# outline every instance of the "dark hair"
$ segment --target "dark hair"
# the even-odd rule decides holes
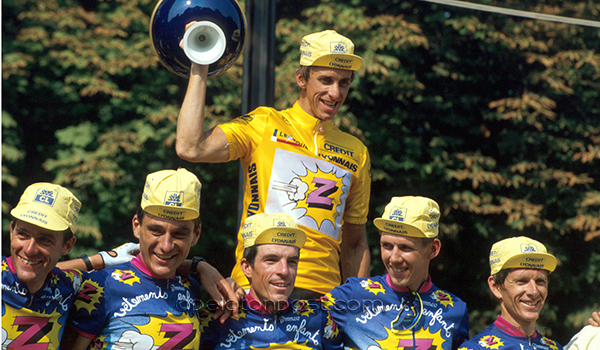
[[[501,286],[503,286],[506,279],[508,275],[512,270],[513,269],[501,269],[501,270],[496,273],[497,274],[492,275],[493,281],[497,284]]]
[[[74,235],[73,231],[69,228],[65,229],[67,230],[61,231],[55,231],[57,232],[61,232],[63,235],[63,244],[66,244]],[[14,224],[12,225],[16,226],[19,221],[24,221],[16,218],[14,218],[13,222]]]
[[[254,267],[255,258],[256,258],[258,250],[258,245],[254,245],[252,246],[244,249],[242,257],[246,259],[250,265],[250,266]]]
[[[141,224],[143,223],[143,219],[146,213],[141,207],[138,207],[136,214],[138,218],[139,223]],[[196,231],[200,225],[201,224],[200,217],[199,215],[197,218],[192,220],[194,224],[194,226],[193,230]]]
[[[313,66],[307,66],[301,65],[297,68],[296,73],[297,74],[298,74],[305,80],[303,81],[308,81],[309,79],[311,70]],[[354,79],[355,73],[353,70],[350,79],[351,83]]]

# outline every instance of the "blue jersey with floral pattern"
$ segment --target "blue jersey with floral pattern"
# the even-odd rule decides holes
[[[456,349],[461,342],[468,338],[468,313],[466,304],[457,297],[436,287],[429,278],[416,293],[393,285],[388,275],[368,278],[349,278],[343,285],[336,287],[321,299],[342,331],[344,345],[354,349],[389,349],[421,350],[442,349],[447,350]]]
[[[62,270],[56,267],[52,271],[41,288],[36,292],[32,294],[24,283],[19,280],[11,258],[2,256],[2,349],[59,349],[62,335],[67,318],[86,273],[78,270]]]
[[[201,310],[202,330],[201,349],[299,349],[303,350],[312,349],[342,349],[340,332],[338,328],[328,312],[317,301],[297,300],[289,299],[287,307],[274,315],[248,293],[238,318],[229,317],[225,323],[221,324],[218,320],[213,320],[211,311]]]
[[[458,350],[551,350],[563,350],[562,346],[556,342],[543,336],[536,331],[532,336],[528,336],[516,327],[511,324],[499,315],[496,321],[474,337],[463,343]]]
[[[90,273],[77,298],[69,320],[70,326],[81,335],[92,339],[90,349],[132,349],[141,350],[160,349],[164,350],[175,349],[199,349],[200,323],[196,312],[200,301],[200,289],[196,281],[178,276],[167,279],[154,277],[139,255],[130,262]]]

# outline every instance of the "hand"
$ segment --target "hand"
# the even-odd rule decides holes
[[[214,315],[214,319],[219,318],[220,322],[224,323],[228,317],[232,316],[237,318],[239,315],[239,306],[244,294],[245,294],[242,288],[230,278],[226,279],[211,265],[203,261],[198,264],[197,271],[202,285],[206,291],[217,304],[219,308]]]
[[[240,301],[241,301],[245,295],[246,294],[244,290],[233,278],[229,277],[225,279],[229,282],[229,283],[235,294],[239,302]]]
[[[197,23],[197,21],[193,21],[186,24],[186,25],[184,33],[193,25],[196,23]],[[182,49],[184,48],[183,43],[183,39],[182,39],[179,44],[180,48]]]
[[[595,327],[600,327],[600,311],[596,311],[592,313],[592,318],[591,316],[588,320],[589,324]]]
[[[128,262],[133,258],[139,253],[139,243],[128,242],[110,251],[102,251],[98,253],[102,258],[104,264],[104,268]]]

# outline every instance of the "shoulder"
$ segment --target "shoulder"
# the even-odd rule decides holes
[[[479,345],[477,340],[476,340],[478,336],[476,336],[462,343],[458,348],[458,350],[467,350],[482,349],[481,345],[480,347]]]
[[[259,107],[248,113],[236,119],[249,123],[255,121],[264,121],[270,118],[282,115],[281,112],[271,107],[266,107],[262,106],[264,107]]]
[[[447,291],[439,288],[434,284],[430,291],[434,294],[435,294],[436,298],[437,299],[441,301],[446,301],[452,304],[455,308],[460,307],[462,307],[466,309],[466,303],[460,298],[454,294]]]
[[[351,147],[357,151],[363,152],[367,152],[367,148],[365,144],[357,137],[347,132],[341,130],[330,121],[330,127],[327,128],[326,141],[334,142],[337,144],[344,145],[344,147]]]
[[[575,350],[583,350],[591,347],[592,344],[596,344],[600,343],[600,327],[595,327],[588,325],[581,329],[578,333],[574,335],[567,345],[564,346],[564,349]]]
[[[465,341],[459,346],[458,350],[488,349],[492,350],[492,346],[500,341],[500,338],[491,331],[492,327],[488,326],[482,331],[476,335],[469,339]]]

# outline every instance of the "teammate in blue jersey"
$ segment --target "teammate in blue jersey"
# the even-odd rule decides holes
[[[487,349],[506,350],[562,350],[562,345],[541,335],[536,329],[537,320],[544,305],[548,294],[548,276],[556,268],[556,258],[552,255],[547,253],[546,247],[538,241],[525,237],[513,237],[496,242],[492,247],[489,259],[491,270],[491,275],[488,279],[488,285],[495,298],[499,300],[501,308],[501,313],[495,322],[474,337],[463,343],[459,349],[464,350]]]
[[[11,257],[2,257],[2,349],[21,349],[27,346],[49,349],[58,349],[68,314],[82,281],[82,273],[75,270],[65,272],[55,266],[60,257],[69,253],[76,241],[75,232],[81,203],[70,191],[59,185],[48,183],[35,183],[26,188],[16,207],[10,212],[13,217],[10,226],[10,243]]]
[[[386,207],[383,216],[374,220],[374,224],[380,230],[380,244],[383,263],[388,271],[386,275],[368,278],[349,278],[343,285],[336,287],[321,299],[342,331],[344,346],[356,349],[370,350],[383,349],[456,349],[468,336],[469,319],[466,304],[456,296],[441,289],[433,284],[428,273],[430,261],[440,253],[441,243],[438,238],[440,213],[438,204],[430,198],[407,196],[405,197],[394,197]]]
[[[201,349],[341,349],[341,338],[338,328],[328,312],[315,301],[295,300],[289,298],[294,286],[298,266],[300,251],[306,240],[306,234],[297,225],[289,215],[282,213],[270,214],[260,213],[246,218],[241,233],[244,240],[244,253],[240,263],[243,272],[250,282],[250,289],[244,300],[244,306],[237,317],[231,317],[223,323],[216,322],[207,309],[200,311],[202,326]]]
[[[192,245],[196,243],[200,234],[200,222],[199,217],[201,184],[195,175],[182,168],[175,170],[158,171],[147,176],[140,208],[132,221],[133,232],[140,242],[140,254],[130,262],[90,273],[79,294],[69,317],[69,325],[64,337],[63,346],[67,349],[132,349],[198,349],[200,336],[199,318],[196,313],[200,299],[200,291],[196,281],[175,275],[176,270],[186,258]]]

